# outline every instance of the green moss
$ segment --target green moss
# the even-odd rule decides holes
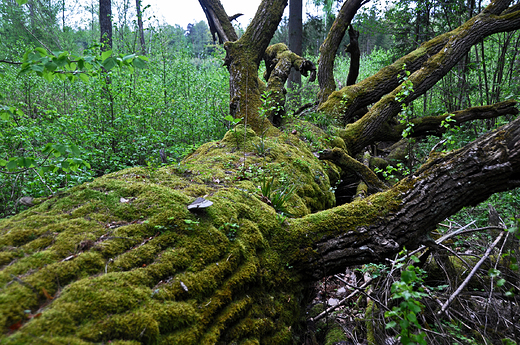
[[[240,150],[236,148],[237,139],[231,130],[221,141],[203,145],[180,164],[155,169],[133,168],[107,175],[58,195],[14,217],[0,221],[0,321],[4,334],[0,340],[7,343],[31,343],[32,335],[51,343],[69,342],[78,344],[95,342],[200,344],[241,340],[245,343],[280,344],[293,342],[291,327],[298,323],[303,285],[296,274],[286,268],[287,258],[272,245],[286,236],[273,208],[263,201],[259,186],[264,178],[275,176],[275,188],[294,183],[296,188],[287,205],[291,213],[301,216],[334,206],[334,196],[330,191],[330,176],[338,177],[338,171],[333,165],[318,161],[307,145],[296,137],[272,129],[264,139],[238,125]],[[185,207],[201,195],[214,203],[208,209],[191,212]],[[227,238],[226,224],[237,224],[236,238]],[[254,148],[263,141],[269,151],[261,156]],[[23,323],[22,328],[8,335],[8,328]]]

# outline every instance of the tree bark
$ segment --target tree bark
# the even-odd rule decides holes
[[[326,101],[330,94],[336,90],[336,84],[334,78],[334,74],[333,70],[336,53],[340,43],[344,37],[345,33],[358,9],[362,6],[365,1],[361,0],[349,0],[344,3],[325,40],[320,48],[320,57],[318,65],[318,78],[320,89],[318,96],[318,100],[320,104]]]
[[[290,0],[289,3],[289,42],[288,46],[291,51],[299,56],[303,55],[302,47],[303,37],[303,27],[302,10],[303,12],[302,0]],[[300,87],[301,83],[301,74],[297,71],[291,71],[289,78],[288,88],[291,90]]]
[[[138,23],[139,39],[140,37],[141,53],[144,55],[146,55],[145,39],[144,34],[143,22],[142,18],[141,5],[141,0],[136,0],[136,8]]]
[[[285,96],[287,92],[284,86],[289,76],[291,71],[295,71],[306,76],[310,75],[310,82],[314,81],[316,77],[316,67],[312,62],[299,56],[293,52],[283,43],[279,43],[268,47],[264,56],[266,70],[264,74],[264,78],[267,82],[266,98],[264,106],[265,116],[269,119],[271,123],[278,127],[282,124],[282,116],[285,115]]]
[[[354,29],[351,24],[349,27],[349,34],[350,42],[345,51],[350,54],[350,60],[349,73],[347,79],[347,86],[354,85],[356,81],[359,74],[360,62],[360,55],[361,57],[358,40],[359,36],[359,32]]]
[[[99,19],[101,36],[100,37],[101,49],[104,51],[112,49],[112,21],[111,0],[99,0]]]
[[[209,24],[210,30],[213,36],[213,40],[216,41],[217,36],[220,44],[229,41],[234,41],[238,39],[238,37],[232,25],[229,17],[226,13],[222,5],[219,0],[198,0],[205,14]]]
[[[255,16],[242,37],[238,40],[234,42],[227,42],[224,46],[227,52],[225,63],[230,73],[230,111],[233,117],[242,119],[244,123],[251,127],[254,131],[262,131],[264,127],[264,122],[259,113],[259,109],[261,105],[261,94],[264,90],[264,86],[257,76],[260,62],[279,23],[282,17],[284,9],[287,4],[287,0],[263,0],[259,7]]]
[[[150,344],[301,344],[306,290],[318,279],[342,271],[346,266],[383,261],[406,247],[411,249],[422,243],[436,224],[464,207],[483,201],[491,194],[520,187],[520,119],[483,136],[459,150],[445,154],[435,154],[416,172],[390,188],[361,200],[336,207],[332,189],[345,170],[354,170],[375,190],[386,189],[369,170],[353,160],[353,156],[384,131],[401,106],[395,99],[399,88],[374,106],[366,116],[341,132],[349,150],[334,148],[321,154],[332,161],[319,160],[306,143],[294,135],[274,130],[264,133],[258,114],[260,86],[256,72],[285,6],[284,1],[264,0],[255,18],[242,39],[225,43],[236,115],[250,121],[256,110],[258,123],[249,128],[240,124],[219,141],[203,145],[179,164],[153,169],[138,167],[117,172],[62,192],[49,199],[32,199],[34,206],[25,212],[0,221],[0,324],[3,330],[0,342],[26,344],[35,341],[58,343],[87,343],[128,342]],[[510,2],[494,1],[478,18],[446,40],[433,56],[409,77],[414,89],[404,102],[412,100],[437,80],[477,41],[494,30],[513,30],[520,15],[518,6],[504,12]],[[453,117],[458,121],[472,117],[514,113],[514,101],[491,108],[472,109],[471,114],[457,113]],[[287,218],[275,211],[274,200],[287,196],[284,207],[294,218]],[[205,198],[207,208],[187,208],[195,199]],[[269,154],[259,155],[254,151],[263,144]],[[275,63],[268,79],[278,77]]]
[[[473,45],[479,42],[485,37],[494,33],[513,30],[520,28],[520,6],[516,6],[497,15],[492,11],[503,9],[497,5],[505,1],[496,1],[491,4],[480,14],[473,18],[451,33],[452,35],[442,50],[429,58],[422,66],[409,76],[408,80],[413,86],[408,96],[401,101],[396,98],[403,91],[403,85],[398,86],[390,93],[377,102],[363,118],[347,126],[345,130],[341,135],[345,141],[351,155],[359,153],[363,148],[372,143],[380,131],[385,129],[388,121],[400,112],[403,104],[407,104],[423,94],[449,72],[452,67],[466,54]],[[356,84],[350,88],[360,87],[362,85]]]
[[[221,142],[205,144],[183,162],[190,170],[166,167],[149,174],[145,168],[134,168],[100,178],[45,201],[35,199],[33,208],[12,218],[0,220],[0,242],[3,246],[0,277],[4,285],[0,306],[2,327],[12,330],[1,339],[26,344],[35,339],[72,343],[94,343],[122,340],[145,343],[212,344],[250,341],[265,344],[301,344],[299,320],[304,314],[301,308],[306,287],[318,279],[344,270],[346,266],[382,261],[396,254],[405,246],[410,249],[420,244],[437,223],[464,207],[483,201],[492,194],[520,186],[520,123],[518,119],[457,151],[433,157],[413,175],[388,190],[348,204],[309,214],[281,223],[273,209],[255,195],[253,182],[235,179],[217,185],[215,178],[224,179],[231,168],[220,159],[225,156],[238,163],[243,154],[234,152],[235,135],[231,131]],[[285,166],[293,175],[292,181],[306,181],[291,200],[300,207],[323,198],[330,186],[320,163],[297,138],[265,138],[278,165],[292,152],[299,158],[286,161]],[[214,204],[205,210],[188,211],[186,206],[203,193]],[[246,146],[261,139],[248,131]],[[249,156],[249,164],[259,164],[265,158]],[[313,195],[312,184],[323,192]],[[303,162],[314,174],[300,168]],[[202,174],[211,169],[208,178]]]
[[[350,123],[353,119],[356,112],[366,106],[378,101],[385,95],[396,88],[402,82],[403,68],[413,73],[421,69],[428,60],[436,64],[442,64],[446,63],[441,59],[442,54],[438,56],[438,60],[433,61],[431,57],[437,54],[444,48],[450,50],[442,53],[452,54],[452,49],[458,51],[460,45],[463,50],[467,49],[467,44],[474,44],[484,37],[499,32],[510,31],[518,29],[520,12],[518,4],[508,9],[509,0],[493,1],[484,11],[453,31],[439,36],[423,44],[413,52],[399,59],[391,65],[383,68],[376,74],[354,85],[346,87],[339,91],[333,92],[327,100],[319,106],[318,110],[338,118],[342,119],[343,123]],[[458,36],[457,42],[453,41]]]

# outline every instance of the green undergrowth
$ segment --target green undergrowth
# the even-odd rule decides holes
[[[54,344],[111,343],[118,344],[201,344],[230,343],[237,340],[247,343],[280,344],[297,342],[293,326],[299,323],[303,286],[298,275],[288,267],[285,254],[271,248],[270,243],[283,241],[289,230],[283,220],[261,195],[259,186],[265,177],[274,177],[275,188],[294,184],[295,190],[287,202],[286,208],[295,218],[335,206],[330,181],[338,178],[337,168],[316,158],[306,144],[293,135],[272,130],[269,137],[261,138],[251,131],[239,125],[220,141],[205,144],[179,164],[162,167],[132,168],[107,175],[54,196],[11,218],[0,220],[0,324],[2,328],[1,344],[49,343]],[[186,207],[199,196],[214,202],[209,208],[190,212]],[[261,142],[267,150],[260,154],[254,151]]]

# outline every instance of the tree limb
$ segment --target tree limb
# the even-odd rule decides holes
[[[379,100],[386,94],[395,89],[402,82],[403,68],[413,73],[420,69],[424,69],[423,64],[428,60],[436,65],[445,63],[443,54],[433,61],[432,57],[438,53],[444,48],[444,52],[450,49],[450,55],[455,49],[458,53],[459,48],[465,51],[462,44],[466,35],[473,41],[472,45],[479,41],[483,38],[497,32],[514,30],[519,28],[519,5],[508,8],[511,0],[495,0],[478,15],[472,18],[456,29],[424,43],[417,49],[390,65],[385,67],[373,76],[353,85],[332,93],[326,101],[319,106],[318,110],[342,119],[344,123],[351,123],[355,113],[360,109]],[[459,56],[465,56],[464,52]]]
[[[491,194],[520,186],[520,118],[480,138],[461,149],[431,160],[425,164],[412,176],[406,178],[387,191],[375,194],[365,199],[313,214],[291,222],[291,226],[299,230],[294,233],[293,242],[299,246],[293,249],[292,260],[301,270],[303,274],[310,275],[314,279],[339,272],[347,266],[372,262],[379,262],[399,252],[403,246],[412,249],[422,243],[428,233],[434,229],[437,223],[466,206],[475,205],[487,199]]]

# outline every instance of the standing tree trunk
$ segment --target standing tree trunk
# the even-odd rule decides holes
[[[303,28],[302,21],[302,0],[289,0],[289,43],[288,48],[294,53],[302,57]],[[299,71],[292,70],[289,76],[288,82],[288,88],[292,90],[297,88],[301,86],[301,75]],[[299,95],[295,95],[296,98],[299,99]]]
[[[100,37],[101,49],[104,51],[112,49],[112,17],[111,4],[111,0],[99,0],[99,13],[100,33],[101,33]]]
[[[336,83],[334,77],[334,63],[338,47],[344,36],[346,31],[350,24],[354,16],[358,10],[366,1],[360,0],[348,0],[343,5],[337,17],[332,26],[326,39],[320,47],[320,56],[318,68],[318,78],[320,89],[318,96],[318,100],[320,104],[326,101],[330,94],[336,90]]]
[[[145,41],[143,24],[141,8],[141,0],[136,0],[136,7],[138,23],[139,36],[140,40],[141,48],[141,54],[146,55]]]

